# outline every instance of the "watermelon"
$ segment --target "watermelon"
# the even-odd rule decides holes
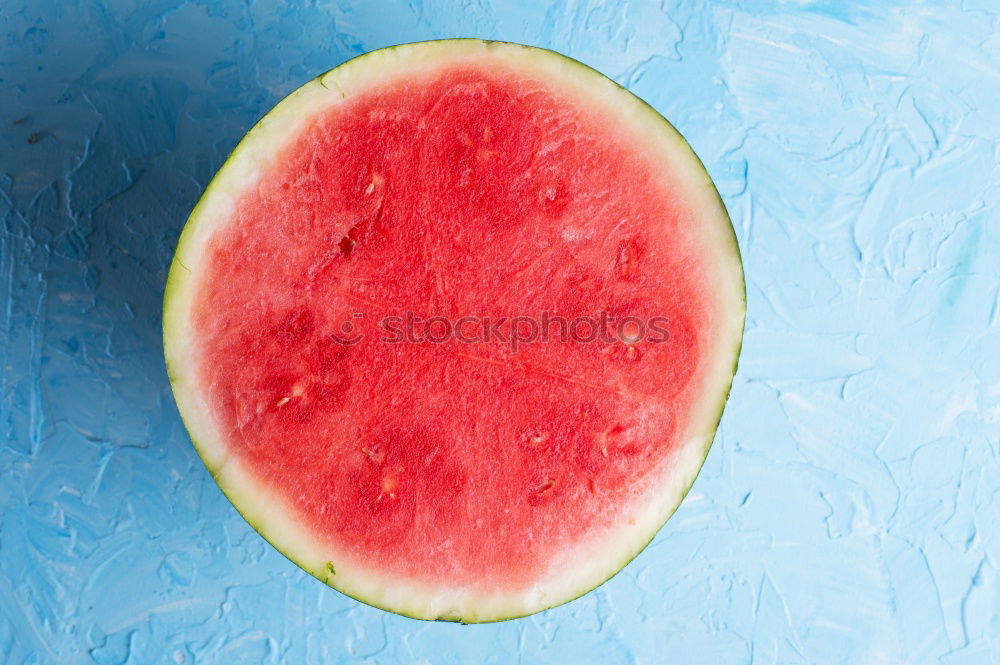
[[[168,372],[180,414],[203,461],[227,497],[254,528],[288,558],[323,582],[364,603],[416,618],[480,623],[527,615],[577,598],[615,574],[644,547],[679,505],[708,453],[737,367],[746,297],[738,247],[728,215],[704,167],[676,130],[647,104],[592,69],[551,51],[507,43],[462,39],[400,45],[359,56],[295,90],[252,128],[212,180],[183,229],[168,277],[164,308],[164,342]]]

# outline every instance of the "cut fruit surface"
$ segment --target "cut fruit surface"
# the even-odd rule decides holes
[[[176,401],[198,451],[232,503],[267,540],[304,569],[355,599],[411,617],[477,622],[523,616],[575,598],[610,577],[636,555],[677,507],[707,455],[735,370],[743,330],[744,290],[738,247],[726,212],[702,164],[675,130],[644,102],[584,65],[544,49],[474,40],[444,40],[387,48],[353,59],[292,93],[248,133],[206,190],[182,233],[168,280],[164,320],[165,354]]]

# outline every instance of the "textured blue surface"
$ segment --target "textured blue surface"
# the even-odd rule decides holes
[[[4,0],[0,5],[0,486],[0,663],[527,663],[837,663],[939,663],[953,665],[1000,663],[1000,143],[1000,6],[988,0],[958,3],[722,2],[466,2],[344,0],[291,7],[276,1]],[[161,358],[160,305],[168,260],[185,217],[213,173],[245,130],[279,98],[308,79],[362,51],[407,40],[478,35],[553,47],[610,74],[667,115],[690,140],[716,180],[734,219],[748,275],[748,323],[742,363],[717,442],[690,496],[655,542],[614,580],[576,602],[521,621],[470,627],[412,621],[357,604],[300,572],[253,532],[221,495],[191,447],[172,402]]]

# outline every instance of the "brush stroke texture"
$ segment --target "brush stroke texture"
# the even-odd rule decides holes
[[[610,1],[393,0],[302,3],[174,0],[7,0],[0,8],[0,663],[43,663],[488,663],[923,664],[962,665],[1000,662],[1000,217],[1000,7],[985,0],[934,3]],[[748,324],[742,363],[716,444],[689,498],[652,545],[614,580],[578,601],[522,621],[472,627],[414,622],[359,605],[304,575],[257,536],[223,498],[190,446],[172,402],[161,359],[160,304],[166,269],[183,220],[226,153],[261,114],[291,89],[357,53],[400,41],[476,35],[553,47],[612,75],[674,121],[705,161],[733,215],[748,274]]]

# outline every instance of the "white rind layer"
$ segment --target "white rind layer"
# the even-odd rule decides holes
[[[739,250],[728,215],[704,167],[678,132],[648,105],[601,74],[576,61],[550,51],[508,43],[461,39],[408,44],[375,51],[354,59],[302,86],[283,100],[245,136],[207,188],[183,230],[168,277],[164,306],[164,340],[167,368],[180,413],[196,447],[221,489],[248,521],[283,554],[322,581],[363,602],[415,618],[486,622],[527,615],[572,600],[607,580],[639,553],[676,509],[696,477],[714,437],[735,371],[743,333],[745,294]],[[707,350],[701,386],[679,445],[654,488],[625,509],[620,525],[597,540],[563,553],[531,588],[514,591],[487,591],[471,588],[435,587],[379,573],[354,562],[344,553],[331,550],[311,533],[278,493],[263,484],[228,452],[210,408],[197,386],[194,329],[189,319],[207,259],[204,251],[212,235],[231,219],[238,196],[256,184],[272,157],[294,139],[313,115],[379,82],[461,61],[511,68],[537,78],[606,116],[627,142],[653,163],[662,164],[664,176],[680,193],[687,210],[697,211],[691,227],[710,283],[703,286],[713,299],[709,308],[715,346]]]

